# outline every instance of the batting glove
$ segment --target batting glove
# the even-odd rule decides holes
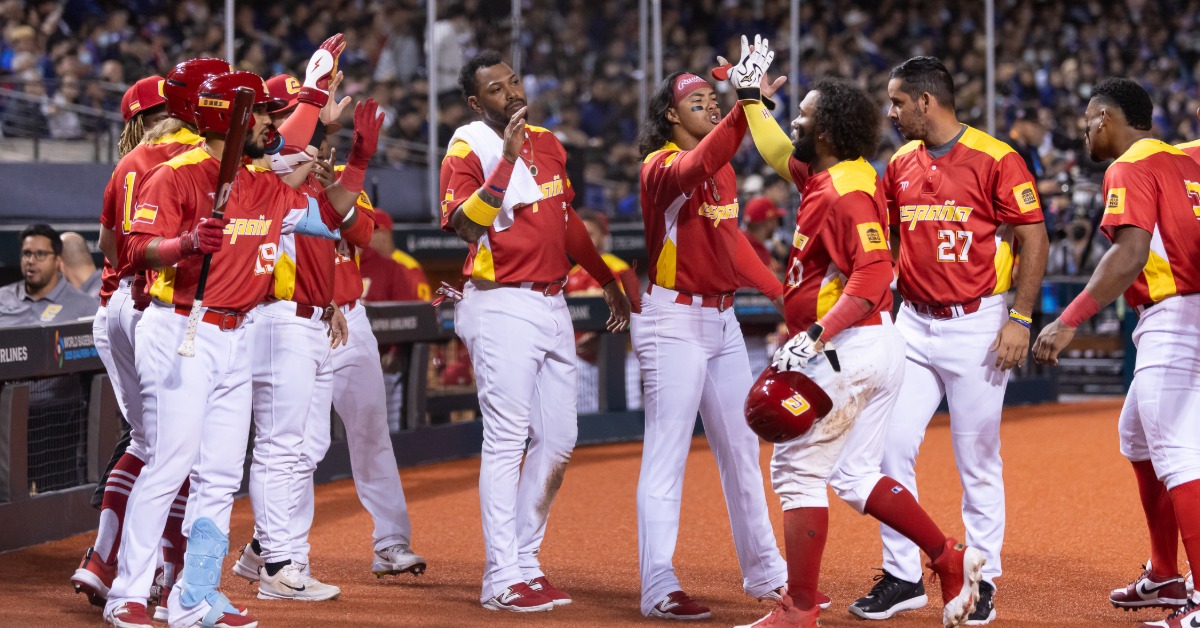
[[[753,52],[751,52],[747,37],[741,36],[742,54],[739,62],[732,67],[729,72],[729,79],[734,88],[740,100],[761,100],[760,84],[774,57],[774,52],[770,50],[768,40],[756,34]]]
[[[192,230],[181,237],[184,256],[214,253],[221,248],[223,241],[225,222],[222,218],[204,217],[199,222]]]
[[[805,331],[793,337],[776,351],[772,365],[777,371],[803,371],[808,365],[811,360],[817,356],[816,343]]]
[[[337,71],[338,60],[345,47],[344,36],[339,33],[329,38],[313,53],[308,64],[304,82],[298,96],[299,101],[323,108],[328,103],[330,84]]]

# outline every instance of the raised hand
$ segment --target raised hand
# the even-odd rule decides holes
[[[339,32],[325,41],[312,55],[306,69],[305,79],[298,97],[299,101],[323,108],[328,103],[330,86],[337,73],[338,60],[345,47],[344,36]]]
[[[524,118],[529,107],[525,106],[516,111],[511,118],[505,130],[503,138],[504,146],[504,158],[510,162],[515,163],[519,155],[525,138],[525,134],[524,130],[525,124]]]
[[[376,152],[378,148],[378,141],[384,117],[378,110],[378,103],[373,99],[368,98],[365,102],[360,102],[356,105],[354,117],[354,134],[348,158],[348,162],[359,163],[365,165]]]
[[[327,104],[321,110],[319,120],[328,127],[336,125],[336,129],[328,128],[326,133],[333,133],[341,128],[339,121],[341,116],[345,109],[352,101],[351,97],[347,96],[343,97],[339,102],[336,97],[336,92],[344,78],[344,74],[339,70],[330,82],[329,89],[329,96]]]

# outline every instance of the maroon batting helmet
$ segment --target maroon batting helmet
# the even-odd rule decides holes
[[[170,116],[194,125],[196,121],[194,112],[198,90],[201,84],[209,78],[234,71],[229,63],[221,59],[209,58],[196,58],[178,64],[167,74],[163,90]]]
[[[232,105],[238,88],[245,87],[254,91],[254,106],[279,106],[282,101],[271,98],[261,77],[253,73],[244,71],[236,71],[209,78],[199,86],[194,114],[197,127],[201,134],[209,132],[223,134],[227,133],[231,124]],[[250,128],[254,128],[252,118]]]
[[[781,443],[794,439],[807,433],[814,423],[828,414],[832,408],[832,401],[822,388],[803,373],[788,371],[779,371],[769,366],[754,384],[746,400],[744,408],[747,423],[756,434],[768,442]]]

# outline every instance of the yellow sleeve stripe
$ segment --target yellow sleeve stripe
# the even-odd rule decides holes
[[[397,249],[392,252],[392,259],[396,262],[409,269],[420,269],[421,267],[420,263],[410,255],[403,251]]]
[[[1136,162],[1161,152],[1187,156],[1183,151],[1160,140],[1150,138],[1137,141],[1122,155],[1113,163],[1129,163]]]
[[[912,152],[924,144],[921,140],[913,140],[900,147],[888,162],[890,163],[903,155]]]
[[[789,165],[793,146],[787,135],[761,102],[751,102],[743,104],[748,125],[756,148],[762,157],[779,175],[787,180],[792,181]]]
[[[970,148],[988,155],[997,161],[1008,155],[1016,152],[1011,146],[1006,143],[996,139],[989,135],[972,127],[968,126],[960,140],[960,143]]]
[[[212,157],[201,148],[194,148],[179,155],[166,162],[169,167],[176,169],[186,165],[190,165],[199,163]]]
[[[663,147],[656,151],[652,152],[645,157],[643,163],[648,163],[660,153],[670,151],[677,153],[682,150],[672,142],[667,142]],[[676,157],[673,156],[669,156],[663,165],[669,165],[672,160]]]
[[[876,190],[877,178],[877,173],[871,165],[861,158],[839,162],[829,169],[833,186],[840,196],[844,196],[853,192],[860,191],[873,196]]]
[[[1188,149],[1200,147],[1200,139],[1175,145],[1176,148],[1181,149]]]
[[[470,220],[482,226],[489,227],[492,225],[499,213],[501,208],[492,206],[488,204],[479,197],[478,193],[474,193],[460,205],[464,213]]]
[[[459,140],[452,145],[448,151],[446,157],[453,157],[466,158],[472,151],[470,145],[465,142],[466,141]]]

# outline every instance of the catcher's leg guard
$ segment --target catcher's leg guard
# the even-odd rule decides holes
[[[201,627],[212,628],[225,613],[237,614],[239,612],[219,590],[223,560],[229,550],[228,537],[220,531],[214,521],[207,517],[202,517],[193,522],[187,544],[184,569],[175,590],[172,594],[172,603],[177,600],[181,611],[186,615],[199,610],[201,605],[207,604],[208,608],[200,622]],[[177,618],[172,617],[171,626],[177,625]],[[192,625],[191,621],[184,624]]]

